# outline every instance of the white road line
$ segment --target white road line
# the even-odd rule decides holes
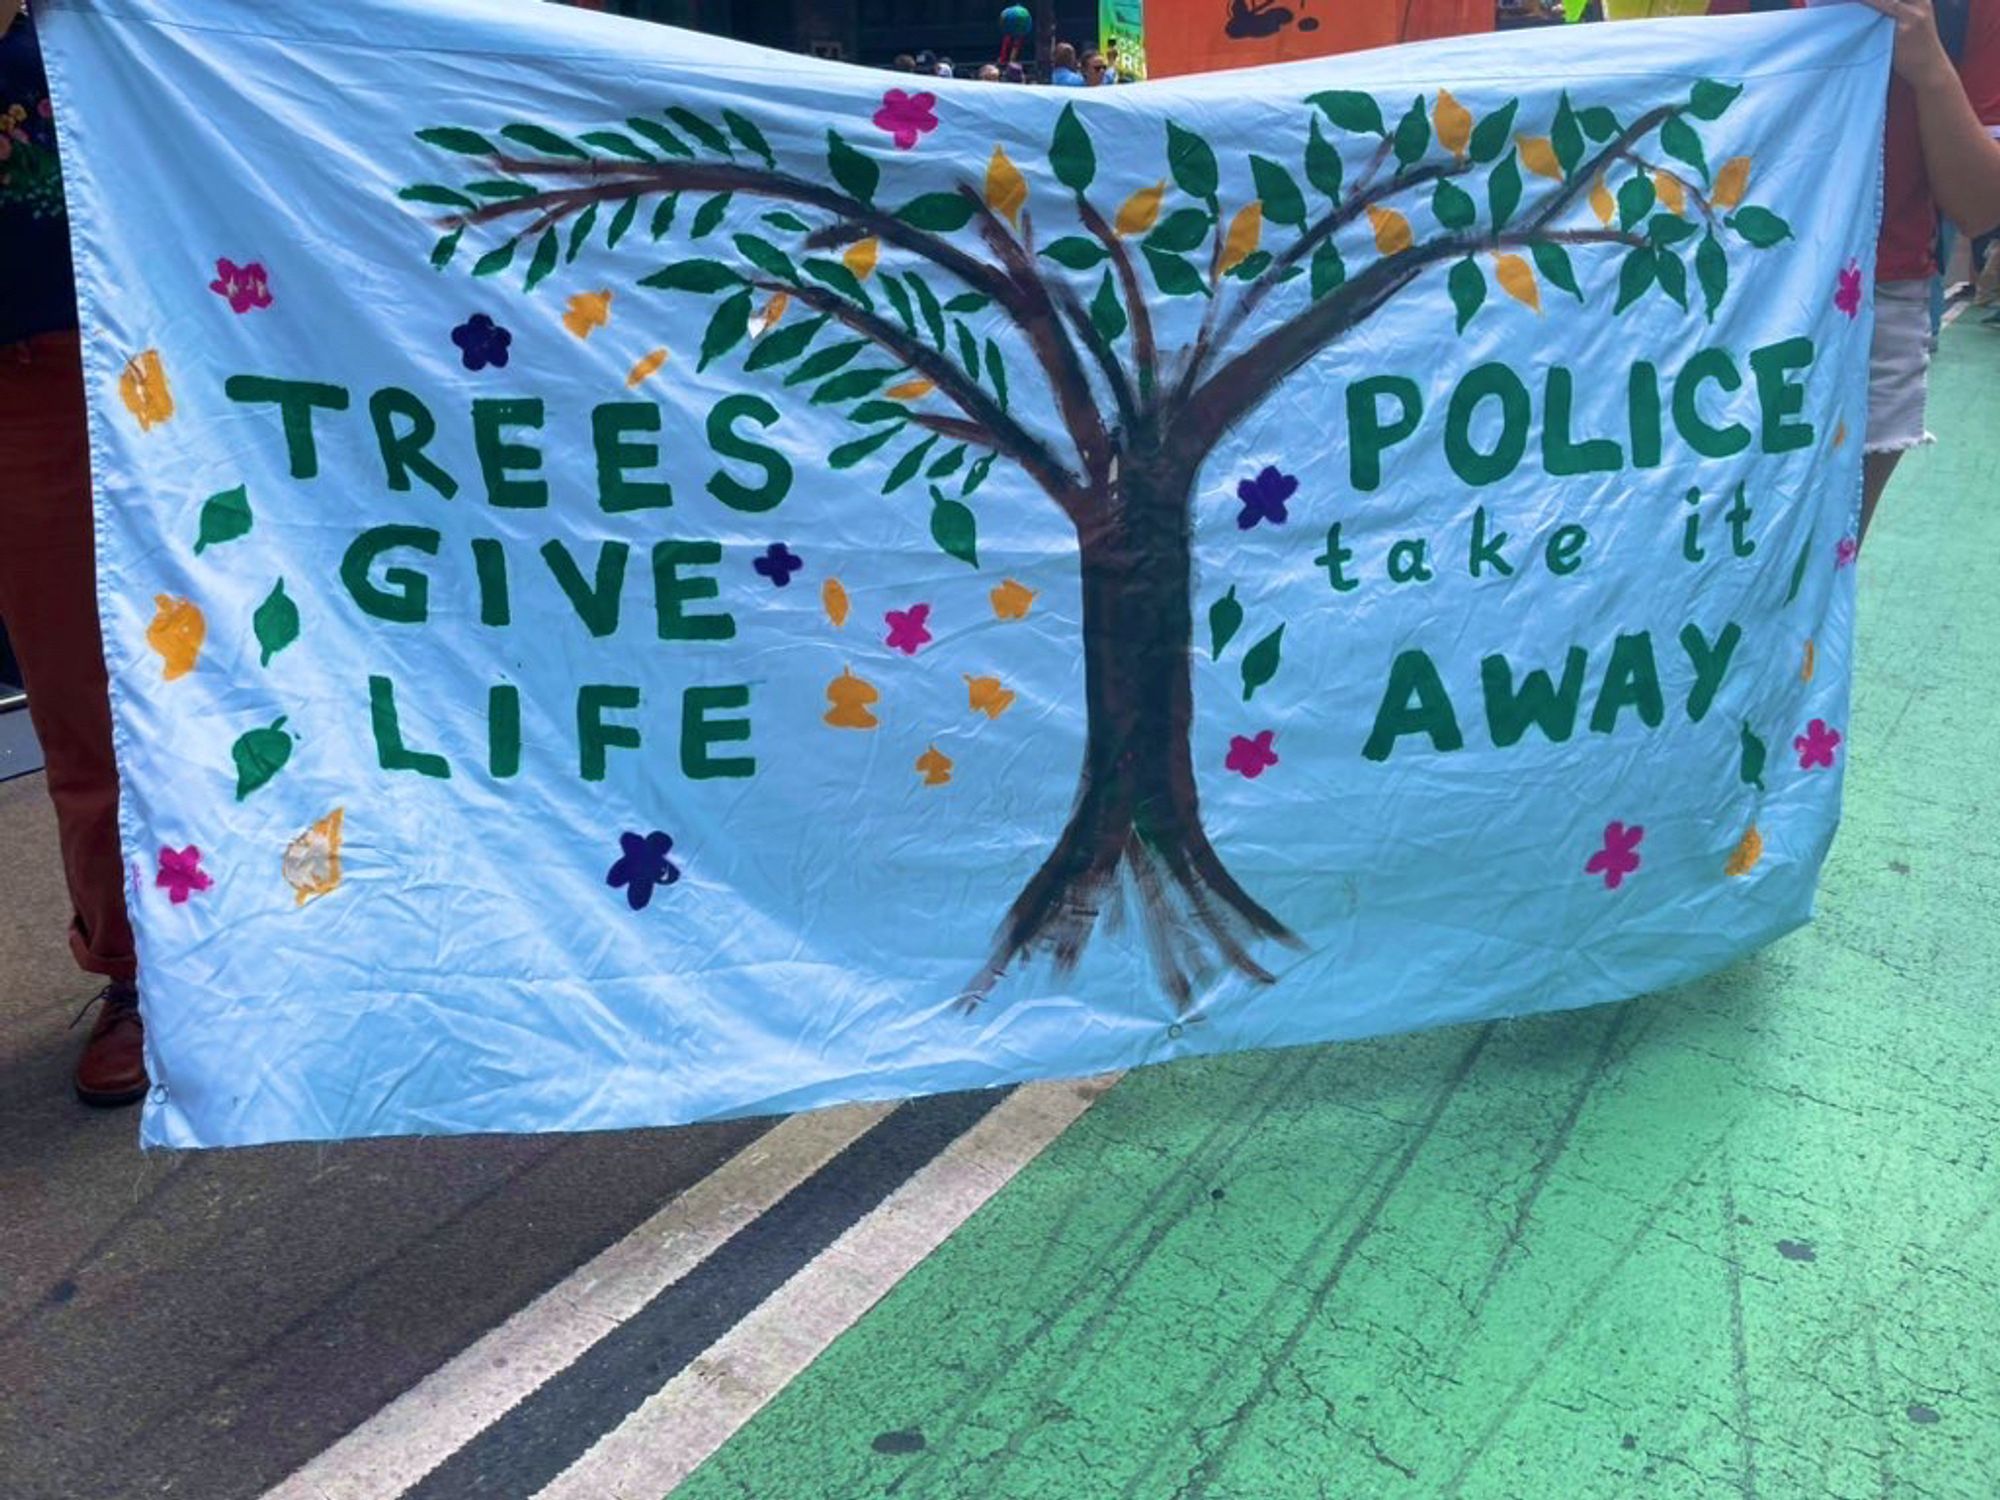
[[[790,1117],[750,1144],[643,1223],[369,1419],[268,1493],[265,1500],[390,1500],[414,1484],[692,1269],[891,1111],[893,1102],[853,1106]]]
[[[1117,1081],[1116,1075],[1087,1081],[1024,1086],[949,1146],[686,1367],[540,1493],[536,1500],[661,1500],[696,1468]]]

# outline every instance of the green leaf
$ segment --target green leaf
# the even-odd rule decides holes
[[[984,483],[998,455],[989,451],[971,465],[961,486],[961,496],[968,497],[977,491]]]
[[[1081,271],[1092,269],[1106,260],[1109,253],[1098,241],[1078,236],[1066,236],[1055,240],[1042,249],[1041,254],[1072,270]]]
[[[441,271],[451,263],[463,238],[464,229],[460,228],[452,231],[439,239],[433,250],[430,261],[432,266]]]
[[[930,523],[931,534],[940,549],[948,555],[974,567],[978,567],[976,518],[970,508],[958,501],[948,498],[934,485],[931,490],[934,502]]]
[[[767,166],[776,167],[775,157],[762,131],[751,121],[733,110],[723,109],[720,116],[729,131],[741,145],[763,160]]]
[[[960,362],[970,376],[977,380],[980,372],[980,351],[977,341],[969,329],[963,323],[953,325],[958,341]]]
[[[237,739],[231,750],[237,776],[236,800],[241,801],[268,783],[286,767],[293,750],[292,737],[283,729],[287,719],[281,716],[268,727],[251,730]]]
[[[1809,536],[1802,548],[1793,568],[1784,604],[1789,605],[1797,598],[1805,576],[1813,549],[1812,540]]]
[[[909,291],[896,275],[883,275],[878,284],[887,296],[900,321],[913,334],[916,330],[916,317]]]
[[[693,217],[689,231],[690,239],[701,239],[721,225],[734,195],[726,192],[717,194],[704,201]]]
[[[1487,292],[1485,276],[1472,258],[1468,257],[1454,264],[1448,274],[1447,283],[1450,296],[1456,312],[1456,330],[1462,334],[1486,298]]]
[[[665,236],[671,230],[677,211],[679,200],[679,194],[671,194],[662,199],[656,207],[651,222],[649,232],[652,239],[657,241]]]
[[[1431,127],[1422,95],[1416,97],[1396,128],[1394,139],[1394,153],[1401,167],[1407,168],[1413,165],[1425,155],[1431,143]]]
[[[815,319],[784,325],[762,336],[757,340],[745,362],[745,371],[755,371],[784,364],[802,355],[817,335],[826,327],[831,318],[823,315]]]
[[[1701,138],[1682,117],[1676,116],[1667,121],[1661,130],[1660,141],[1662,149],[1669,155],[1694,167],[1700,174],[1705,184],[1710,179]]]
[[[1582,157],[1585,147],[1583,133],[1565,91],[1561,96],[1551,131],[1551,144],[1558,162],[1566,176],[1572,174]]]
[[[860,404],[849,413],[849,420],[864,425],[873,425],[879,422],[895,422],[899,426],[908,422],[910,415],[908,408],[901,403],[893,400],[870,400]]]
[[[901,371],[892,366],[849,370],[830,379],[813,392],[810,402],[815,405],[837,404],[872,395]]]
[[[1318,118],[1316,114],[1311,118],[1310,133],[1305,155],[1305,169],[1308,180],[1316,190],[1329,199],[1337,202],[1340,196],[1343,180],[1343,165],[1337,149],[1322,136]]]
[[[1164,252],[1147,243],[1141,247],[1157,284],[1162,292],[1170,296],[1205,295],[1207,290],[1198,271],[1184,259]]]
[[[1687,270],[1683,261],[1669,251],[1662,250],[1657,252],[1655,257],[1657,278],[1662,291],[1684,310],[1687,306]]]
[[[502,128],[500,135],[544,156],[557,156],[588,161],[589,153],[572,141],[544,127],[532,124],[516,123]]]
[[[683,106],[669,106],[664,112],[682,131],[712,152],[720,154],[732,154],[729,142],[718,129]]]
[[[607,234],[607,248],[615,248],[629,231],[636,217],[641,201],[639,197],[635,196],[627,199],[614,216]]]
[[[1656,202],[1656,192],[1650,178],[1642,172],[1634,174],[1619,187],[1617,194],[1620,228],[1628,231],[1651,212]]]
[[[1049,156],[1051,167],[1061,184],[1081,194],[1089,188],[1095,176],[1096,160],[1093,146],[1087,132],[1077,117],[1074,104],[1065,104],[1054,128]]]
[[[987,374],[1000,406],[1004,412],[1009,406],[1008,381],[1003,356],[997,343],[990,338],[985,341],[984,349]]]
[[[798,278],[797,270],[789,256],[768,241],[748,233],[737,233],[731,239],[744,259],[769,275],[788,282],[796,282]]]
[[[829,456],[829,466],[836,471],[851,468],[884,446],[899,433],[900,427],[889,426],[836,447]]]
[[[1695,256],[1696,277],[1703,293],[1706,317],[1712,323],[1720,308],[1727,290],[1729,275],[1727,257],[1712,231],[1705,234]]]
[[[1577,117],[1583,131],[1593,142],[1602,143],[1614,138],[1622,128],[1616,116],[1610,109],[1600,106],[1592,106],[1579,111]]]
[[[545,232],[538,243],[525,278],[524,291],[532,291],[553,272],[559,260],[560,248],[557,231],[552,229]]]
[[[1316,249],[1310,264],[1311,278],[1310,286],[1312,299],[1316,302],[1341,285],[1345,279],[1344,263],[1333,241],[1329,238]]]
[[[421,183],[402,188],[397,196],[402,201],[423,203],[472,210],[479,206],[474,199],[456,190],[436,184]]]
[[[476,277],[485,277],[497,274],[507,269],[514,259],[518,244],[518,240],[510,240],[485,254],[475,263],[472,274]]]
[[[1615,315],[1622,312],[1654,285],[1657,279],[1657,255],[1650,247],[1639,247],[1629,252],[1621,266],[1618,296],[1613,310]]]
[[[1509,222],[1522,197],[1523,183],[1516,155],[1510,154],[1489,172],[1487,185],[1492,228],[1497,232]]]
[[[1089,310],[1092,323],[1099,335],[1107,345],[1114,343],[1127,332],[1129,321],[1117,291],[1111,271],[1107,269],[1090,304]]]
[[[250,532],[253,522],[246,487],[239,485],[233,489],[215,494],[205,501],[199,519],[197,540],[193,551],[198,555],[209,547],[238,539]]]
[[[1656,246],[1669,247],[1693,237],[1697,231],[1695,226],[1675,215],[1662,212],[1653,215],[1646,231],[1647,238]]]
[[[1787,221],[1766,209],[1752,205],[1740,208],[1724,220],[1725,224],[1755,248],[1769,248],[1792,236],[1792,231]]]
[[[1767,745],[1745,722],[1742,726],[1740,736],[1740,756],[1739,775],[1742,782],[1762,790],[1765,786],[1762,779],[1768,753]]]
[[[1469,153],[1473,162],[1484,163],[1498,159],[1509,148],[1513,123],[1518,110],[1519,99],[1510,99],[1501,109],[1490,113],[1474,127],[1469,142]]]
[[[1477,208],[1472,197],[1455,183],[1447,179],[1440,179],[1436,185],[1433,196],[1432,209],[1440,224],[1449,229],[1462,230],[1473,224],[1477,216]]]
[[[1530,251],[1536,266],[1545,280],[1576,297],[1579,302],[1584,300],[1567,251],[1561,245],[1538,243],[1531,244]]]
[[[1240,629],[1244,618],[1244,610],[1236,595],[1236,588],[1232,585],[1226,593],[1211,605],[1208,617],[1211,636],[1211,658],[1219,661],[1224,650]]]
[[[1226,273],[1230,278],[1246,283],[1253,282],[1267,270],[1273,261],[1273,256],[1267,251],[1260,249],[1247,256]]]
[[[643,117],[632,117],[626,121],[628,128],[644,138],[655,147],[669,155],[685,159],[692,159],[695,153],[679,136],[660,123]]]
[[[1289,172],[1277,162],[1261,156],[1251,155],[1250,160],[1255,193],[1262,205],[1262,217],[1269,222],[1302,228],[1306,219],[1306,208],[1303,194]]]
[[[487,138],[471,130],[454,127],[435,127],[417,130],[416,137],[426,143],[457,154],[486,156],[499,155],[499,149]]]
[[[1335,127],[1354,133],[1371,133],[1380,137],[1387,134],[1379,104],[1373,97],[1365,93],[1352,91],[1330,91],[1310,95],[1305,102],[1318,107]]]
[[[834,181],[852,197],[865,204],[872,204],[880,177],[879,165],[844,141],[836,132],[828,131],[828,166]]]
[[[948,477],[956,472],[964,464],[968,448],[963,444],[959,444],[946,451],[943,456],[930,465],[926,472],[926,477],[935,479]]]
[[[1169,169],[1177,186],[1191,197],[1206,201],[1215,199],[1219,186],[1219,171],[1214,151],[1201,137],[1169,120],[1167,124]]]
[[[805,275],[820,282],[828,288],[868,309],[873,310],[873,302],[859,280],[842,262],[815,257],[805,261],[802,268]]]
[[[1695,84],[1691,92],[1689,109],[1696,117],[1705,121],[1714,121],[1724,113],[1742,91],[1742,85],[1724,85],[1712,80],[1701,80]]]
[[[939,441],[938,435],[932,434],[915,445],[901,456],[886,477],[882,489],[883,495],[891,494],[914,478],[930,451]]]
[[[611,131],[594,131],[583,133],[579,138],[584,142],[606,152],[631,160],[649,163],[655,160],[654,156],[622,133]]]
[[[698,372],[736,346],[746,336],[752,303],[751,290],[745,287],[726,299],[716,307],[705,332],[697,367]]]
[[[965,292],[953,297],[944,303],[944,309],[952,313],[962,315],[975,313],[983,310],[990,305],[991,299],[986,295],[975,292]]]
[[[710,294],[742,283],[743,277],[725,264],[717,260],[698,259],[671,264],[641,279],[639,285],[655,289]]]
[[[784,383],[789,386],[804,384],[823,379],[850,362],[869,346],[869,341],[861,339],[831,345],[814,353],[787,376]]]
[[[533,186],[517,179],[505,178],[478,180],[467,184],[466,191],[479,197],[495,200],[514,200],[534,196],[536,190]]]
[[[976,208],[974,201],[965,194],[953,192],[935,192],[918,196],[897,211],[896,218],[918,229],[933,232],[949,232],[961,229],[969,222]]]
[[[1281,639],[1285,628],[1282,624],[1251,647],[1244,657],[1240,667],[1244,690],[1244,701],[1250,701],[1256,689],[1268,683],[1275,675],[1281,662]]]
[[[281,577],[253,615],[253,631],[261,649],[260,665],[268,668],[275,655],[297,640],[300,633],[300,618],[295,602],[286,594],[284,582]]]
[[[919,310],[930,333],[934,345],[941,350],[945,347],[946,337],[944,311],[934,293],[918,274],[910,273],[908,279],[910,285],[915,292]]]
[[[1147,247],[1173,253],[1188,253],[1199,247],[1210,232],[1214,221],[1208,213],[1195,208],[1183,208],[1168,214],[1148,235],[1143,243]]]
[[[793,233],[807,233],[811,226],[797,215],[785,210],[778,210],[763,215],[764,222],[778,229]]]
[[[599,211],[598,205],[592,203],[572,224],[569,235],[566,258],[568,262],[574,262],[588,241],[595,228]]]

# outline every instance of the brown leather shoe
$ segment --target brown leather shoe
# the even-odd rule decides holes
[[[149,1087],[143,1056],[143,1024],[139,1013],[137,986],[127,982],[108,985],[99,996],[100,1009],[75,1069],[74,1084],[77,1095],[85,1104],[97,1107],[118,1107],[141,1101]]]

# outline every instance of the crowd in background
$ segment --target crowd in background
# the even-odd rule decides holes
[[[1044,81],[1052,85],[1077,87],[1111,85],[1121,81],[1117,68],[1115,43],[1105,51],[1091,48],[1080,51],[1072,42],[1058,42],[1052,50],[1047,80],[1034,78],[1021,62],[985,63],[966,73],[950,58],[927,51],[899,54],[891,64],[894,71],[924,76],[969,77],[980,81],[1021,84]]]

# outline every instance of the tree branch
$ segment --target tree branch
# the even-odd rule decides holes
[[[1104,245],[1110,256],[1128,307],[1141,402],[1151,403],[1158,384],[1158,354],[1152,318],[1129,249],[1111,225],[1081,192],[1077,197],[1080,218],[1085,228]]]

